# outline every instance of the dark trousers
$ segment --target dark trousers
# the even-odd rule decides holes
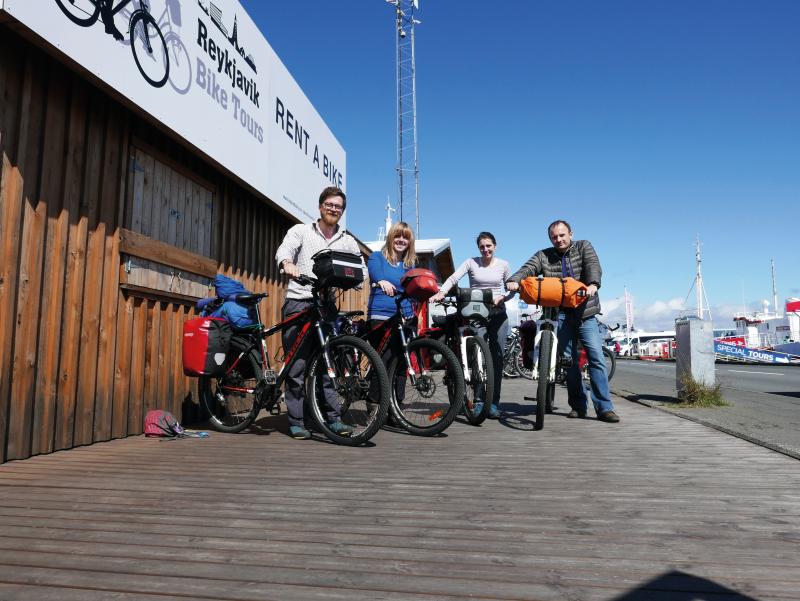
[[[504,354],[505,345],[508,335],[508,317],[505,308],[493,309],[488,318],[488,327],[481,326],[475,328],[476,334],[485,338],[488,343],[494,371],[494,380],[493,405],[497,408],[500,398],[503,374]]]
[[[304,427],[304,404],[306,395],[305,382],[307,363],[311,353],[317,346],[305,340],[297,352],[286,376],[284,388],[284,400],[287,408],[289,425]],[[329,422],[338,421],[340,417],[336,401],[336,394],[328,375],[323,370],[318,372],[318,379],[321,389],[319,393],[325,395],[328,406],[327,418]],[[313,301],[287,298],[282,307],[282,321],[312,306]],[[282,340],[284,353],[291,349],[301,329],[301,323],[289,327],[282,332]],[[312,329],[306,335],[316,337],[317,333]]]

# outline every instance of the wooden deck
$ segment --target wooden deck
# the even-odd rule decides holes
[[[619,400],[620,425],[552,416],[541,432],[532,432],[528,406],[514,403],[523,393],[522,383],[506,381],[503,408],[524,414],[476,429],[460,422],[439,438],[425,440],[383,430],[369,448],[342,448],[320,441],[293,441],[282,433],[285,417],[262,419],[256,432],[167,442],[135,437],[0,465],[0,600],[91,601],[99,599],[332,600],[446,601],[463,599],[708,601],[800,599],[800,462],[672,415]]]

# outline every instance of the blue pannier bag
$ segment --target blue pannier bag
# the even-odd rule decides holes
[[[244,305],[240,304],[235,301],[236,296],[240,294],[252,294],[238,281],[221,274],[216,274],[214,281],[217,297],[225,300],[222,305],[207,314],[211,317],[218,317],[228,320],[235,328],[242,328],[254,325],[257,321],[256,310],[255,305]]]

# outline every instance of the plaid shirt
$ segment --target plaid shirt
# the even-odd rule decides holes
[[[343,228],[339,226],[332,238],[326,239],[319,229],[316,221],[308,224],[299,224],[290,228],[276,252],[275,258],[279,267],[287,260],[292,262],[298,267],[301,274],[315,277],[312,270],[313,264],[311,257],[320,250],[328,249],[351,252],[361,257],[361,252],[354,238]],[[286,299],[311,299],[311,286],[302,286],[294,280],[290,280],[286,295]],[[362,258],[362,268],[365,280],[369,277]]]

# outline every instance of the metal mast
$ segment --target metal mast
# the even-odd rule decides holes
[[[699,235],[696,239],[696,278],[695,282],[697,309],[697,317],[703,319],[703,314],[707,312],[709,321],[713,320],[712,319],[710,308],[704,287],[701,269],[701,264],[702,262],[700,250],[700,242]]]
[[[777,292],[775,272],[774,259],[771,259],[772,288],[773,296],[773,303],[774,311],[776,316],[780,316],[780,312],[778,302],[778,296]]]
[[[415,224],[416,236],[420,237],[419,180],[415,68],[415,51],[414,46],[415,26],[421,22],[414,17],[419,9],[418,0],[385,0],[395,7],[396,32],[397,102],[397,170],[399,216],[401,221],[411,222]]]

